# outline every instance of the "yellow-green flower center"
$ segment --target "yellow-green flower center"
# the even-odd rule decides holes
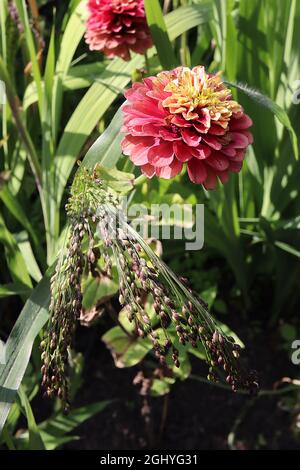
[[[206,74],[204,67],[200,66],[191,70],[186,67],[179,68],[170,76],[169,71],[168,81],[163,90],[172,93],[162,103],[165,108],[168,108],[171,114],[181,114],[184,119],[189,120],[194,120],[199,118],[199,113],[205,109],[211,119],[223,127],[227,127],[229,120],[233,113],[238,113],[242,111],[241,106],[236,102],[232,100],[230,91],[223,83],[219,75],[210,75]],[[167,76],[163,71],[162,76],[165,83]]]

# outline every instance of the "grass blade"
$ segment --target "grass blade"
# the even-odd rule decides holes
[[[46,450],[38,427],[36,423],[34,415],[28,398],[22,386],[21,386],[18,393],[21,403],[21,404],[24,409],[27,420],[28,427],[29,431],[29,441],[28,445],[30,450]]]
[[[162,67],[168,70],[174,68],[176,65],[176,58],[174,52],[173,47],[170,40],[160,4],[158,0],[145,0],[145,10],[148,24],[150,28],[152,38],[156,48]]]
[[[123,136],[120,132],[120,127],[121,129],[123,119],[122,115],[122,111],[119,109],[115,115],[111,123],[106,130],[96,141],[91,147],[84,158],[83,163],[85,166],[90,168],[94,167],[96,163],[100,163],[107,168],[113,168],[116,164],[121,154],[121,150],[120,143]]]
[[[240,83],[233,83],[224,81],[228,85],[237,89],[245,94],[250,98],[273,113],[281,123],[288,131],[290,135],[291,142],[293,150],[296,160],[298,160],[299,156],[298,141],[297,136],[292,126],[288,115],[285,110],[268,97],[263,94],[257,90],[251,88],[244,84]]]
[[[20,296],[24,296],[28,297],[31,291],[27,286],[20,283],[12,283],[10,284],[0,285],[0,299],[3,298],[10,296],[15,296],[19,295]]]
[[[0,365],[0,433],[2,430],[11,406],[14,401],[27,367],[29,361],[34,340],[41,329],[48,319],[48,306],[50,301],[49,278],[45,276],[26,303],[6,343],[6,355],[7,361],[5,365]]]

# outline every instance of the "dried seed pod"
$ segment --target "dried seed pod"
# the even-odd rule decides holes
[[[167,267],[162,267],[153,255],[149,255],[149,249],[134,234],[132,229],[129,233],[110,207],[117,210],[119,202],[118,196],[110,191],[98,175],[96,169],[91,173],[84,169],[74,181],[66,208],[70,222],[70,234],[63,260],[57,264],[56,273],[51,278],[51,295],[49,333],[42,344],[44,368],[42,374],[42,379],[48,395],[57,395],[64,401],[66,410],[69,406],[67,369],[68,355],[72,342],[76,321],[80,313],[82,304],[81,277],[89,272],[94,276],[99,275],[95,266],[102,254],[104,262],[104,272],[111,277],[112,259],[114,255],[119,272],[120,290],[119,302],[127,308],[127,318],[134,323],[136,334],[142,338],[149,337],[158,360],[163,367],[166,363],[165,354],[170,354],[176,367],[180,367],[179,353],[172,343],[179,340],[182,345],[189,343],[195,349],[199,340],[203,342],[210,364],[222,366],[234,387],[247,387],[251,390],[256,388],[257,380],[255,376],[246,376],[238,362],[239,348],[232,339],[221,333],[208,313],[206,304],[193,294],[184,278],[185,287],[180,283],[173,273],[166,275]],[[145,306],[147,300],[153,301],[153,308],[160,320],[164,337],[154,331]],[[103,242],[101,253],[96,247],[95,230]],[[176,329],[178,339],[169,334],[167,329],[171,323]],[[214,380],[218,380],[214,370],[210,370],[209,376]],[[89,244],[86,250],[83,238]]]

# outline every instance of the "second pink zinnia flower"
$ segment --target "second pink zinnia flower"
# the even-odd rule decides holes
[[[219,75],[207,74],[203,66],[198,66],[191,70],[186,67],[179,67],[172,71],[159,73],[156,77],[145,78],[142,83],[135,83],[125,94],[127,100],[123,106],[124,118],[124,125],[122,130],[126,135],[122,142],[123,153],[129,156],[134,164],[141,167],[142,172],[149,177],[156,175],[163,178],[172,178],[181,172],[184,164],[187,164],[188,174],[192,182],[202,184],[208,189],[214,188],[218,179],[223,183],[227,181],[230,172],[240,172],[247,148],[253,141],[251,133],[246,130],[252,125],[252,121],[244,112],[242,107],[233,99],[230,91],[223,83]]]
[[[118,56],[126,60],[130,60],[130,51],[142,54],[152,46],[152,42],[144,11],[144,0],[89,0],[88,3],[89,16],[87,24],[87,31],[85,37],[87,43],[91,50],[95,50],[103,52],[107,57],[112,58]]]

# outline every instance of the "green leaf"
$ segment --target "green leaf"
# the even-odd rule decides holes
[[[120,59],[113,60],[99,79],[87,92],[77,107],[66,125],[65,130],[58,147],[57,154],[56,175],[55,179],[56,183],[56,190],[57,204],[59,204],[67,181],[75,161],[80,151],[88,136],[91,134],[97,123],[111,104],[129,82],[131,77],[131,71],[135,68],[140,66],[141,62],[141,56],[136,56],[129,62],[125,62]],[[119,135],[116,142],[113,146],[115,149],[123,136]],[[122,121],[121,116],[119,116],[120,127]],[[108,160],[110,165],[110,159],[108,154]],[[119,156],[121,153],[119,146]]]
[[[50,300],[49,277],[45,276],[27,301],[17,321],[12,330],[6,343],[6,356],[7,360],[6,364],[0,366],[0,433],[2,430],[11,406],[14,400],[26,370],[29,361],[34,340],[41,329],[48,319],[48,308]]]
[[[213,18],[213,6],[211,0],[201,2],[201,5],[196,5],[184,6],[177,9],[169,13],[165,16],[165,20],[170,39],[173,40],[175,39],[187,31],[195,27],[208,22]]]
[[[72,436],[74,435],[68,436],[57,437],[42,431],[40,432],[46,451],[54,450],[70,442],[73,442],[78,440],[81,438],[78,436]],[[27,435],[25,432],[22,436],[23,440]],[[22,448],[19,450],[23,450]]]
[[[66,91],[70,90],[75,90],[89,87],[95,82],[97,82],[99,77],[104,72],[110,61],[105,59],[100,62],[95,62],[93,63],[74,66],[70,68],[63,82],[63,86]]]
[[[296,339],[298,335],[297,328],[291,324],[285,323],[280,327],[280,333],[283,339],[289,342],[290,343]]]
[[[16,241],[14,237],[7,228],[4,219],[0,213],[0,243],[4,244],[5,250],[6,260],[12,277],[15,282],[19,282],[31,288],[32,284],[24,259],[20,251]]]
[[[134,335],[134,333],[135,327],[134,322],[130,322],[128,318],[128,311],[126,307],[125,307],[121,309],[118,315],[118,320],[121,326],[128,332],[133,335]]]
[[[121,109],[119,109],[112,120],[110,124],[105,131],[95,142],[90,148],[86,154],[82,164],[88,168],[92,168],[98,163],[100,163],[107,168],[113,168],[116,164],[121,154],[121,150],[120,145],[122,137],[120,130],[122,123],[123,118]]]
[[[7,208],[11,213],[23,226],[28,232],[32,238],[36,246],[40,244],[39,238],[32,224],[24,211],[22,206],[16,197],[11,192],[8,186],[3,186],[5,187],[0,188],[0,197]]]
[[[133,189],[134,185],[135,176],[133,174],[120,171],[114,168],[110,169],[106,169],[103,165],[98,164],[95,169],[101,180],[105,181],[107,183],[108,187],[117,192],[122,194],[126,194]]]
[[[8,12],[7,5],[6,1],[1,1],[3,2],[0,2],[0,24],[1,40],[0,45],[1,43],[1,55],[3,56],[5,63],[7,59],[7,41],[6,20]]]
[[[38,282],[42,279],[42,275],[39,267],[35,258],[31,245],[29,241],[27,232],[24,231],[14,235],[14,237],[17,243],[21,253],[23,256],[28,272],[33,279]]]
[[[65,75],[66,76],[61,77],[63,89],[65,91],[74,91],[79,89],[86,88],[90,87],[93,83],[98,81],[98,77],[103,73],[109,62],[104,60],[103,62],[97,62],[89,64],[80,65],[71,67]],[[27,109],[38,100],[37,93],[35,82],[31,82],[27,87],[24,94],[23,101],[23,108],[25,111]],[[54,74],[53,80],[57,80],[58,76]],[[47,76],[45,72],[45,77]]]
[[[41,75],[38,61],[37,57],[37,53],[33,36],[33,31],[30,25],[29,21],[28,12],[25,0],[15,0],[16,6],[18,10],[19,15],[24,28],[25,39],[26,39],[25,43],[28,50],[32,67],[33,76],[36,84],[38,97],[38,103],[41,120],[43,115],[43,93]]]
[[[55,74],[52,93],[53,93],[52,106],[52,126],[51,126],[54,136],[54,142],[56,142],[56,138],[59,128],[62,107],[63,91],[63,84],[71,64],[72,59],[86,29],[85,18],[87,13],[86,2],[85,0],[81,1],[72,14],[68,22],[61,41],[59,54],[55,70]]]
[[[142,339],[125,333],[121,327],[117,326],[108,331],[102,336],[102,340],[110,350],[117,368],[131,367],[139,363],[153,347],[149,339]]]
[[[83,285],[84,294],[83,295],[83,305],[84,309],[91,309],[95,305],[106,301],[118,292],[119,284],[111,279],[105,276],[101,276],[100,278],[94,278],[90,276]]]
[[[13,86],[13,81],[10,76],[1,56],[0,57],[0,79],[5,83],[6,89],[7,100],[10,106],[12,114],[14,118],[17,129],[23,146],[27,153],[27,157],[31,166],[32,171],[36,178],[40,182],[41,180],[41,169],[39,159],[37,153],[30,135],[26,126],[23,114],[20,109],[17,105],[18,97],[15,90]]]
[[[196,357],[201,360],[206,361],[207,361],[207,355],[203,346],[202,345],[198,345],[200,346],[196,348],[190,347],[189,346],[188,352]]]
[[[244,344],[234,331],[228,326],[226,324],[219,322],[217,322],[223,333],[227,336],[231,336],[238,345],[242,348],[246,347],[245,346]]]
[[[152,381],[151,388],[151,395],[155,397],[163,396],[169,393],[170,391],[170,387],[175,381],[175,379],[168,378],[160,379],[156,379],[156,378]]]
[[[155,45],[162,67],[168,70],[173,69],[176,65],[176,58],[174,52],[167,30],[162,11],[160,5],[159,0],[145,0],[145,10],[148,24],[150,28],[152,38]]]
[[[201,292],[201,298],[208,304],[208,308],[211,308],[216,298],[217,292],[217,287],[215,286],[213,286]]]
[[[276,241],[274,242],[275,246],[288,253],[298,258],[300,258],[300,251],[296,249],[290,245],[284,242],[280,241]]]
[[[51,103],[52,99],[52,94],[54,77],[55,67],[55,31],[54,27],[52,27],[50,40],[47,57],[46,61],[45,72],[44,83],[45,81],[45,91],[48,102],[49,103]]]
[[[233,83],[224,81],[226,84],[235,88],[242,92],[262,106],[266,108],[274,114],[282,125],[287,129],[290,135],[293,150],[296,160],[298,160],[299,156],[298,140],[288,115],[285,110],[281,108],[278,104],[257,90],[251,88],[244,84],[240,83]]]
[[[101,412],[108,406],[113,402],[110,400],[104,400],[99,402],[93,403],[76,409],[72,409],[68,415],[64,416],[61,412],[57,412],[54,416],[39,424],[39,428],[43,431],[56,437],[61,436],[73,431],[75,428],[93,416]]]
[[[28,448],[31,450],[46,450],[37,425],[35,419],[30,403],[24,390],[22,386],[19,389],[18,393],[21,403],[22,407],[24,408],[27,420],[28,427],[29,433],[29,439]]]
[[[275,227],[276,229],[291,230],[296,230],[300,229],[300,215],[298,215],[293,218],[292,218],[285,220],[280,220],[275,222]]]
[[[25,172],[26,162],[27,155],[25,150],[22,146],[19,139],[16,144],[11,157],[10,166],[10,177],[8,182],[8,186],[10,191],[12,195],[16,196],[19,192],[22,184]]]
[[[0,298],[6,298],[4,297],[19,295],[24,297],[28,297],[31,291],[27,286],[20,283],[9,283],[11,284],[0,285]]]
[[[67,436],[65,435],[74,430],[78,426],[99,413],[113,402],[110,400],[106,400],[87,405],[80,408],[74,409],[66,416],[63,415],[59,412],[49,419],[39,424],[39,428],[47,450],[52,450],[69,441],[74,440],[75,436]]]

